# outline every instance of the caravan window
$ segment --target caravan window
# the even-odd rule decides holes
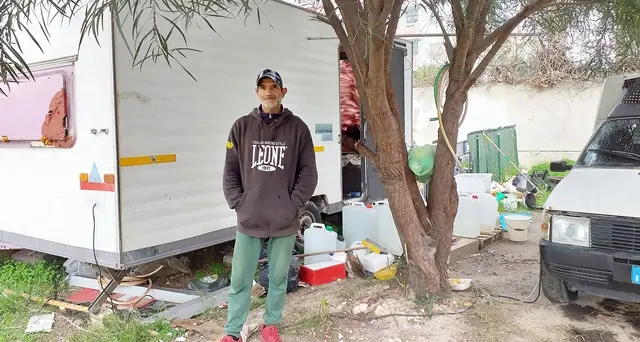
[[[5,94],[0,94],[0,149],[3,145],[12,146],[33,146],[70,147],[74,144],[70,134],[69,119],[69,93],[64,73],[52,70],[35,76],[33,80],[25,80],[18,83],[0,84],[1,88]]]

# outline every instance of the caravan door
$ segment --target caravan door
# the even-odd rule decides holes
[[[405,140],[408,147],[411,143],[412,131],[412,53],[410,42],[404,44],[396,42],[396,45],[392,51],[391,72],[392,85],[399,111],[400,117],[400,123],[405,135]],[[363,187],[366,201],[372,201],[381,200],[387,197],[385,193],[379,177],[374,167],[369,161],[365,160],[364,166],[362,170]],[[375,151],[375,144],[370,132],[367,128],[365,114],[362,118],[363,135],[366,144],[371,150]]]

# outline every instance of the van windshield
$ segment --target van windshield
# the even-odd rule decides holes
[[[640,166],[640,118],[623,118],[605,121],[590,141],[586,149],[577,161],[577,165],[586,166],[625,167],[636,167]]]

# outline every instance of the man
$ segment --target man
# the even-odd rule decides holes
[[[256,93],[262,104],[250,113],[236,120],[231,129],[228,139],[223,178],[224,193],[230,208],[235,209],[237,216],[237,233],[232,264],[231,281],[228,304],[228,317],[225,329],[226,336],[221,342],[241,341],[240,333],[248,315],[250,304],[250,294],[263,242],[268,238],[269,285],[260,339],[264,342],[281,342],[276,325],[281,322],[285,299],[288,273],[297,232],[299,228],[299,208],[305,204],[314,193],[317,183],[317,172],[314,148],[310,131],[306,124],[281,104],[287,91],[278,72],[266,68],[258,75]]]

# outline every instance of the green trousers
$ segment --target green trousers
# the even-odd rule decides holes
[[[242,328],[247,318],[250,309],[251,291],[264,239],[249,236],[238,232],[236,236],[231,273],[231,283],[228,295],[228,316],[225,328],[225,334],[239,337]],[[276,325],[281,322],[285,301],[288,273],[296,236],[292,235],[283,237],[270,238],[268,243],[269,285],[263,321],[267,325]]]

